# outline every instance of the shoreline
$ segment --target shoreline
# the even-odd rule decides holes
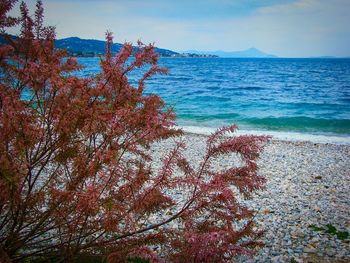
[[[260,130],[247,130],[241,129],[243,130],[238,129],[233,135],[265,135],[272,136],[273,141],[298,142],[307,142],[314,143],[327,144],[346,145],[350,146],[350,135],[323,134],[318,134],[295,132],[291,132]],[[185,134],[191,134],[196,135],[207,136],[214,132],[216,128],[209,127],[191,126],[183,126],[179,125],[178,127],[182,129]]]
[[[350,262],[349,240],[340,240],[336,236],[328,234],[324,231],[314,231],[309,225],[323,227],[329,224],[335,227],[339,231],[345,231],[350,232],[350,199],[348,195],[350,191],[350,145],[323,143],[316,143],[308,141],[288,141],[275,139],[266,144],[265,148],[258,162],[259,169],[258,173],[264,176],[267,180],[265,189],[255,192],[251,199],[242,201],[249,207],[259,212],[256,217],[256,226],[265,232],[261,239],[265,243],[264,247],[257,251],[253,258],[238,256],[236,262],[289,262],[293,259],[297,262]],[[187,147],[183,154],[194,167],[198,164],[205,150],[205,141],[206,135],[185,132],[182,138]],[[155,152],[161,156],[170,150],[174,143],[173,141],[166,141],[156,145]],[[232,159],[224,157],[217,160],[214,169],[226,168],[232,164]]]

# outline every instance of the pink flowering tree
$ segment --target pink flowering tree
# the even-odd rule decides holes
[[[146,46],[139,43],[137,50],[130,44],[125,44],[117,55],[111,53],[112,35],[108,32],[105,58],[101,58],[101,73],[92,77],[78,77],[73,73],[82,69],[74,58],[67,58],[65,51],[54,49],[55,28],[43,26],[43,4],[38,0],[35,15],[31,16],[25,3],[20,4],[21,18],[10,17],[8,13],[15,4],[15,0],[2,0],[0,4],[0,33],[5,42],[0,49],[0,262],[14,262],[26,259],[61,261],[73,261],[78,258],[106,258],[111,262],[124,262],[140,258],[154,262],[166,261],[181,262],[225,262],[240,254],[250,254],[252,248],[260,244],[254,240],[261,233],[254,230],[254,212],[240,203],[238,196],[248,197],[254,190],[261,189],[266,180],[257,174],[256,160],[268,138],[261,136],[224,136],[235,131],[235,125],[220,129],[207,139],[207,145],[202,162],[194,166],[184,158],[183,151],[186,146],[179,140],[175,147],[162,157],[161,169],[154,169],[152,155],[149,150],[153,143],[181,135],[182,131],[176,128],[174,112],[166,108],[160,96],[143,94],[147,79],[156,74],[166,74],[167,70],[158,66],[158,57],[152,45]],[[235,154],[241,157],[242,165],[219,171],[213,169],[212,163],[215,158],[228,154]],[[128,80],[128,73],[144,66],[148,67],[136,86],[132,86]],[[8,28],[16,25],[22,28],[16,39],[6,33]],[[177,189],[184,193],[182,200],[176,200],[172,195]]]

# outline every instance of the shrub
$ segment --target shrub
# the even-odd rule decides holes
[[[73,73],[81,69],[75,58],[66,58],[66,52],[54,48],[55,29],[51,27],[44,27],[42,2],[38,1],[34,18],[30,17],[26,4],[21,2],[21,18],[12,18],[7,14],[14,4],[14,0],[3,0],[0,5],[0,25],[1,35],[7,42],[0,47],[1,80],[0,89],[0,256],[2,262],[29,260],[73,261],[78,258],[108,257],[109,262],[124,262],[128,259],[137,259],[151,262],[166,260],[177,262],[222,262],[242,253],[250,253],[250,248],[260,244],[253,239],[260,233],[253,230],[253,212],[238,202],[237,195],[248,196],[253,191],[262,187],[265,179],[257,175],[256,161],[267,138],[262,136],[247,136],[225,137],[226,133],[234,132],[235,126],[220,129],[208,138],[206,152],[197,170],[181,154],[186,145],[180,142],[162,159],[162,167],[156,172],[152,166],[152,156],[148,150],[152,143],[181,135],[182,131],[176,128],[174,112],[166,108],[161,98],[155,95],[144,95],[145,80],[158,73],[165,74],[167,70],[158,66],[158,57],[152,45],[139,44],[137,49],[127,42],[118,54],[111,54],[112,34],[107,32],[106,56],[101,59],[101,73],[92,77],[79,77]],[[244,162],[243,166],[235,167],[219,172],[211,168],[212,158],[231,153],[239,154]],[[135,88],[128,82],[128,74],[134,70],[146,67],[145,73]],[[21,32],[16,39],[6,33],[6,28],[20,24]],[[180,204],[171,194],[175,188],[187,192]],[[158,246],[160,253],[153,250]]]

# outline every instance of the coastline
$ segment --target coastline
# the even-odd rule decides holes
[[[254,194],[251,199],[243,201],[250,207],[259,212],[256,217],[257,227],[265,232],[261,239],[266,245],[252,258],[242,256],[237,258],[237,262],[290,262],[293,258],[297,262],[350,262],[349,239],[341,240],[334,236],[321,231],[314,231],[309,225],[315,225],[321,227],[329,224],[335,227],[340,231],[350,231],[350,200],[348,196],[350,189],[350,145],[343,144],[317,143],[309,141],[293,141],[274,139],[268,143],[258,162],[260,174],[266,177],[267,181],[265,189]],[[205,143],[206,135],[186,132],[182,137],[187,146],[184,155],[194,166],[198,164],[205,149]],[[156,145],[155,153],[162,154],[169,151],[174,144],[174,141],[166,141]],[[219,158],[215,164],[215,169],[219,169],[230,165],[230,160],[226,158]]]
[[[345,135],[329,134],[316,134],[296,132],[271,131],[259,130],[249,130],[239,129],[233,134],[238,135],[267,135],[272,136],[272,140],[282,141],[289,142],[305,142],[327,144],[350,145],[350,136]],[[216,128],[207,127],[191,126],[179,126],[186,134],[201,135],[207,136],[214,132]]]

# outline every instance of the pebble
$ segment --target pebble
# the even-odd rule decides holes
[[[316,251],[317,250],[313,247],[304,247],[303,252],[306,253],[315,253]]]
[[[259,228],[265,230],[265,234],[261,239],[266,245],[251,258],[240,256],[234,262],[289,262],[293,259],[297,262],[308,262],[310,258],[320,259],[320,262],[350,262],[350,245],[349,240],[340,240],[324,231],[315,231],[309,227],[313,224],[320,227],[330,224],[334,226],[340,231],[350,231],[350,145],[342,145],[305,142],[294,142],[273,140],[267,144],[258,164],[260,168],[258,173],[267,179],[266,188],[254,194],[250,200],[244,201],[248,207],[260,211],[256,217]],[[185,134],[183,138],[188,147],[183,155],[191,162],[198,165],[205,150],[205,137],[200,135]],[[233,164],[226,158],[219,159],[214,163],[219,170]],[[170,149],[173,144],[166,142],[158,145],[155,151],[163,153],[165,149]]]

